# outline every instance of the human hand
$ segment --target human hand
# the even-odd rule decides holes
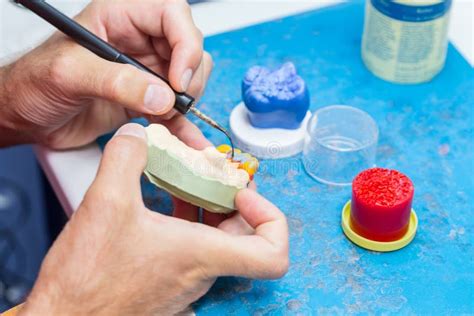
[[[146,135],[143,127],[135,124],[127,124],[119,130],[106,147],[97,176],[76,213],[72,217],[46,256],[37,281],[21,312],[25,315],[63,315],[90,314],[97,315],[140,314],[174,314],[184,309],[208,291],[217,276],[232,275],[254,278],[278,278],[286,273],[288,265],[288,236],[286,218],[276,207],[255,192],[247,189],[240,191],[236,198],[236,205],[242,218],[249,226],[250,230],[243,232],[224,224],[220,229],[152,212],[145,207],[141,198],[140,177],[145,166],[147,154]],[[186,143],[201,142],[201,137],[186,133]],[[182,131],[190,127],[182,124],[173,123],[172,129],[179,126]]]
[[[152,115],[166,119],[173,115],[174,95],[171,89],[158,78],[128,65],[117,64],[102,59],[77,44],[61,33],[55,33],[50,39],[14,63],[0,70],[0,106],[1,110],[0,134],[9,135],[8,140],[0,140],[0,144],[35,142],[59,149],[81,146],[92,141],[97,137],[116,128],[136,115]],[[186,91],[197,98],[201,95],[212,68],[211,56],[203,51],[202,35],[193,22],[189,6],[184,0],[157,0],[153,1],[94,1],[74,19],[82,25],[123,52],[134,57],[158,73],[168,78],[173,88],[178,91]]]

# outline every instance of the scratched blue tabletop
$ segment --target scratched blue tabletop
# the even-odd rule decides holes
[[[281,208],[288,218],[290,233],[290,251],[291,265],[288,273],[283,279],[274,281],[255,281],[228,277],[219,279],[209,293],[193,305],[198,315],[352,314],[447,314],[474,313],[474,219],[474,153],[474,70],[451,45],[444,70],[430,83],[412,86],[395,85],[377,79],[361,64],[360,49],[363,20],[363,2],[357,1],[298,15],[207,38],[204,46],[212,55],[216,65],[200,107],[227,125],[230,111],[240,100],[240,82],[246,70],[253,65],[277,66],[286,61],[293,61],[311,90],[311,111],[332,104],[346,104],[360,108],[371,114],[379,124],[380,134],[377,161],[378,166],[398,169],[409,176],[415,185],[414,207],[419,217],[420,225],[415,239],[407,248],[391,253],[376,253],[359,248],[346,239],[340,227],[341,208],[350,197],[350,187],[335,187],[319,184],[306,174],[298,157],[274,161],[262,161],[260,172],[256,178],[261,193]],[[171,205],[167,195],[144,183],[144,199],[153,208],[169,212]],[[217,144],[226,142],[221,135],[196,121],[207,137]]]

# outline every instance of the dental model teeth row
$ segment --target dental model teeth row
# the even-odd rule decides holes
[[[235,149],[234,156],[235,157],[231,158],[232,148],[226,144],[221,145],[216,148],[220,152],[226,154],[228,160],[229,160],[237,165],[238,169],[244,169],[249,175],[251,181],[258,169],[259,165],[258,160],[254,157],[247,153],[242,153],[240,149]]]
[[[224,148],[227,153],[223,153],[214,147],[208,147],[202,150],[197,150],[188,146],[175,136],[171,134],[165,126],[158,124],[151,124],[146,129],[148,137],[148,160],[145,174],[151,183],[165,190],[174,196],[209,211],[217,213],[232,213],[235,209],[234,200],[238,191],[247,187],[258,167],[258,161],[254,158],[238,152],[234,160],[229,159],[230,147]]]

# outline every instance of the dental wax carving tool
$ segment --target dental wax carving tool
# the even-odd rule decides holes
[[[231,138],[228,132],[216,122],[195,108],[195,99],[191,96],[183,92],[175,91],[170,85],[168,80],[150,69],[135,59],[121,52],[88,30],[72,19],[68,17],[45,1],[31,0],[15,0],[14,2],[22,5],[39,16],[65,34],[70,37],[82,46],[98,56],[109,61],[119,63],[132,65],[141,70],[156,76],[168,84],[175,94],[175,101],[174,108],[180,113],[184,115],[190,112],[211,126],[224,133],[231,143],[232,149],[232,157],[234,152],[234,146]]]

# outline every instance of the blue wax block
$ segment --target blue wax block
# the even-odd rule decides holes
[[[297,75],[295,67],[293,63],[285,63],[279,69],[272,71],[265,67],[259,66],[251,67],[247,72],[242,82],[242,99],[249,112],[250,123],[255,127],[260,128],[274,128],[295,129],[299,128],[308,110],[310,103],[309,92],[305,83],[301,77]]]

